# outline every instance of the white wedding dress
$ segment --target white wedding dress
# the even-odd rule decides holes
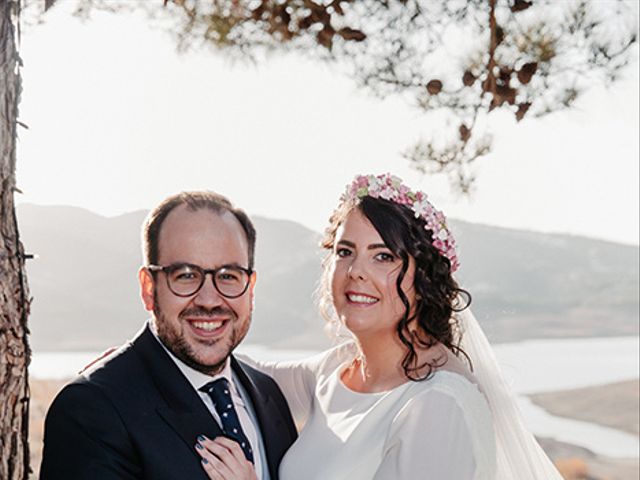
[[[305,424],[298,439],[283,458],[280,468],[280,480],[400,480],[407,479],[460,480],[491,480],[495,479],[496,457],[492,416],[484,396],[473,383],[460,374],[440,369],[427,381],[406,383],[384,393],[359,393],[348,389],[340,379],[341,370],[355,357],[357,347],[352,343],[347,343],[307,360],[255,365],[274,377],[284,393],[298,425]]]
[[[280,480],[563,480],[561,475],[524,425],[514,397],[503,378],[491,347],[473,314],[467,309],[457,315],[463,334],[461,346],[471,359],[473,366],[473,381],[460,374],[445,370],[437,370],[430,379],[419,382],[408,382],[384,393],[360,393],[349,390],[340,380],[342,369],[351,362],[356,352],[354,343],[348,343],[303,361],[293,362],[261,363],[242,358],[275,378],[285,395],[297,424],[303,426],[298,439],[284,456],[280,468]]]

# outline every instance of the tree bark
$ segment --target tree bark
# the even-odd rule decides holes
[[[30,359],[27,322],[29,306],[29,298],[24,267],[24,252],[19,237],[14,205],[17,125],[18,106],[21,84],[19,68],[20,62],[16,44],[16,27],[19,15],[19,0],[0,0],[0,480],[23,480],[28,478],[29,472],[28,422],[29,396],[27,367]]]

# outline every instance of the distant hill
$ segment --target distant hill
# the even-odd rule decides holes
[[[637,335],[639,311],[639,248],[580,237],[519,231],[453,221],[452,226],[458,240],[462,265],[457,279],[473,296],[473,310],[493,342],[546,337]],[[62,350],[101,349],[129,338],[140,328],[146,316],[139,299],[136,273],[141,263],[140,228],[147,211],[139,211],[107,218],[76,207],[23,205],[18,206],[19,225],[26,252],[37,254],[39,258],[28,262],[29,283],[33,300],[30,322],[32,347],[37,350]],[[311,299],[320,273],[322,253],[318,248],[319,234],[291,221],[254,217],[258,235],[256,256],[258,275],[254,320],[248,342],[291,348],[319,348],[330,344],[322,332],[323,324]]]

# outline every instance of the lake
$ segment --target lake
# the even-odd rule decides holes
[[[640,337],[603,338],[535,340],[495,345],[494,350],[508,382],[519,397],[519,405],[528,428],[536,435],[548,437],[587,448],[597,453],[618,458],[638,458],[640,447],[638,436],[594,424],[554,416],[536,406],[524,394],[554,391],[597,385],[638,378],[640,373]],[[34,352],[30,372],[34,378],[53,378],[58,379],[71,377],[97,356],[97,352]],[[299,359],[316,352],[306,350],[275,350],[259,345],[244,345],[237,351],[265,360]]]

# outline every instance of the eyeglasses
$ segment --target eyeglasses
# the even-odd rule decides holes
[[[226,266],[216,269],[204,269],[199,266],[185,263],[167,265],[166,266],[150,265],[146,268],[152,272],[157,272],[161,271],[165,273],[167,284],[172,293],[180,297],[188,297],[194,295],[202,288],[207,274],[211,273],[213,285],[222,296],[232,299],[242,296],[246,291],[249,285],[253,270],[235,266]]]

